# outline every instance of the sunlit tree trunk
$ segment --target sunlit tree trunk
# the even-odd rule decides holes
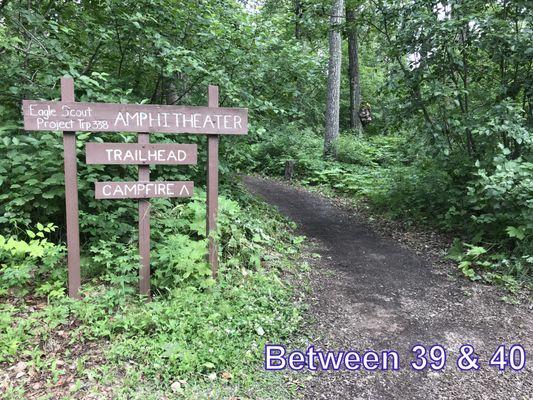
[[[350,106],[349,110],[350,114],[350,128],[362,131],[362,124],[359,115],[361,100],[360,78],[358,49],[358,42],[357,27],[355,22],[356,16],[356,12],[353,8],[346,11],[347,30],[348,38],[349,66],[348,73],[349,71],[350,99]]]
[[[339,114],[340,92],[341,69],[342,57],[341,27],[344,10],[344,0],[333,0],[333,4],[330,19],[329,42],[329,57],[328,78],[327,97],[326,120],[324,143],[324,155],[327,157],[336,157],[336,144],[339,134]]]

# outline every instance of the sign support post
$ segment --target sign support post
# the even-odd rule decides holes
[[[207,140],[208,149],[207,172],[207,193],[206,204],[207,217],[206,219],[207,225],[206,229],[209,243],[208,247],[208,261],[212,271],[212,277],[216,279],[218,267],[218,247],[216,239],[217,225],[218,199],[218,157],[219,135],[208,135]],[[209,85],[208,92],[208,108],[219,108],[219,90],[218,86]]]
[[[63,131],[64,157],[65,190],[66,208],[66,222],[67,244],[68,254],[67,258],[68,268],[68,291],[71,298],[79,299],[81,294],[79,292],[81,283],[80,270],[80,245],[79,241],[78,200],[77,166],[76,143],[76,136],[75,132],[69,131]],[[75,102],[73,78],[65,76],[61,78],[61,98],[63,102]]]
[[[138,203],[139,217],[139,252],[141,264],[139,272],[139,284],[140,294],[150,297],[150,203],[149,199],[139,199]],[[150,180],[150,169],[149,165],[138,165],[138,180],[142,182],[146,182]],[[150,133],[138,133],[138,144],[149,144],[150,140]]]

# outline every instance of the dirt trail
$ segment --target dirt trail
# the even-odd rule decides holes
[[[312,399],[533,399],[533,319],[529,305],[512,306],[502,302],[496,289],[469,282],[423,260],[391,239],[384,239],[375,234],[367,224],[322,196],[278,182],[246,176],[243,181],[251,192],[260,196],[298,224],[300,231],[316,243],[315,251],[323,256],[314,267],[309,316],[311,333],[310,343],[325,350],[354,349],[360,352],[370,349],[378,351],[389,349],[397,350],[401,359],[399,371],[351,371],[310,373],[301,391],[302,397]],[[448,350],[448,358],[445,370],[440,372],[429,371],[417,372],[411,370],[408,363],[414,359],[410,348],[419,343],[427,345],[440,344]],[[494,367],[488,367],[488,361],[499,344],[522,344],[528,353],[526,368],[519,372],[508,371],[501,373]],[[480,358],[480,370],[465,372],[459,371],[456,365],[459,347],[467,343],[473,345]]]

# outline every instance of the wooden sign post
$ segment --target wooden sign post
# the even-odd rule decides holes
[[[65,194],[67,245],[68,286],[69,297],[80,299],[79,289],[81,284],[80,261],[79,222],[78,199],[77,168],[76,139],[75,132],[71,131],[63,131],[64,157]],[[71,102],[75,102],[74,85],[73,79],[68,77],[61,78],[61,97],[62,101]]]
[[[207,178],[206,205],[206,231],[208,239],[208,261],[211,268],[213,278],[216,278],[218,267],[218,248],[215,235],[217,230],[218,196],[218,151],[219,139],[218,135],[209,135],[207,139],[208,153]],[[218,86],[214,86],[210,85],[208,91],[208,106],[212,108],[218,108],[219,98]]]
[[[213,277],[216,277],[218,266],[218,250],[216,241],[218,201],[218,154],[219,134],[247,135],[248,125],[247,109],[218,107],[218,86],[209,86],[208,107],[195,107],[156,105],[91,103],[74,102],[74,86],[72,78],[66,77],[61,79],[62,102],[23,100],[24,129],[31,131],[63,131],[64,144],[69,296],[79,299],[80,281],[80,259],[76,142],[75,131],[101,132],[120,131],[138,133],[138,142],[133,144],[119,143],[87,143],[86,148],[86,163],[91,164],[129,164],[138,165],[138,180],[133,182],[95,182],[95,199],[137,199],[139,203],[139,252],[141,263],[139,274],[139,286],[141,294],[150,296],[150,198],[159,197],[175,198],[192,196],[195,183],[188,181],[172,181],[168,182],[150,181],[150,165],[165,164],[176,165],[197,164],[197,146],[192,144],[150,144],[150,132],[208,134],[207,142],[208,154],[207,177],[206,231],[209,243],[208,258]]]
[[[150,212],[150,200],[140,199],[138,204],[139,254],[141,263],[141,267],[139,270],[139,289],[141,294],[150,297]],[[138,170],[138,180],[142,182],[146,182],[150,180],[150,169],[149,165],[139,165]],[[142,145],[148,144],[150,141],[149,133],[138,133],[138,143]]]

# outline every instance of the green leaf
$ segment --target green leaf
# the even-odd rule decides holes
[[[510,238],[515,238],[519,240],[523,240],[525,237],[526,228],[522,226],[517,227],[509,226],[505,229],[507,233]]]
[[[475,258],[483,254],[487,253],[487,250],[484,248],[480,246],[477,246],[469,245],[469,249],[466,254],[469,256],[473,256]]]

